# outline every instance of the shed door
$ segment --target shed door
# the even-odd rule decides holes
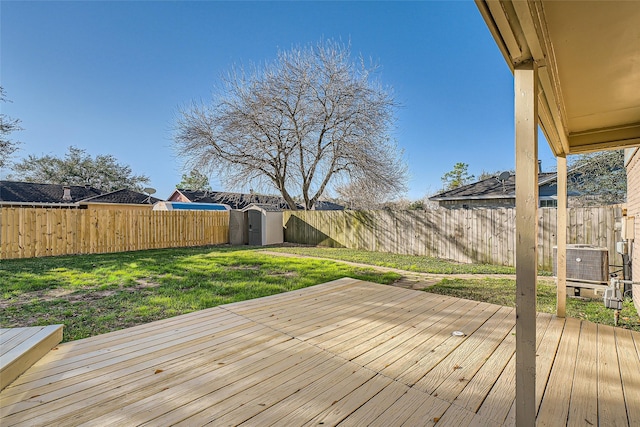
[[[248,210],[248,244],[251,245],[261,246],[263,244],[262,239],[262,215],[261,211],[255,210]]]

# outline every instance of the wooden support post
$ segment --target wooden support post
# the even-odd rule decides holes
[[[557,258],[557,308],[556,315],[559,317],[565,317],[566,313],[566,277],[567,273],[566,264],[567,242],[567,160],[565,154],[557,156]]]
[[[536,299],[537,277],[538,180],[537,105],[538,79],[537,65],[532,61],[515,66],[515,126],[516,170],[516,298],[516,423],[517,427],[534,426],[537,412],[535,387],[536,379]]]

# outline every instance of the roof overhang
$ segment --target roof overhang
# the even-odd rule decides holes
[[[538,98],[539,123],[555,155],[575,154],[640,145],[640,24],[640,1],[624,1],[476,0],[476,4],[512,72],[518,64],[533,60],[538,66],[539,93]]]
[[[81,207],[79,203],[58,203],[36,202],[18,202],[4,201],[0,201],[0,207],[32,207],[55,208],[77,208]]]
[[[89,200],[87,201],[81,201],[77,203],[81,206],[106,206],[129,207],[147,207],[152,208],[154,204],[146,203],[127,203],[107,202],[93,201]]]
[[[478,196],[468,196],[446,197],[430,197],[429,200],[432,201],[456,201],[479,200],[490,200],[511,199],[515,199],[515,194],[509,193],[510,194],[500,195]]]

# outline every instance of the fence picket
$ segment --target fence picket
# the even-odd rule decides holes
[[[0,259],[26,258],[44,256],[115,252],[170,247],[181,247],[228,243],[229,212],[182,212],[174,211],[160,212],[156,211],[91,209],[57,209],[22,207],[2,207],[0,211]]]
[[[497,208],[492,209],[454,210],[441,209],[408,212],[372,211],[355,212],[295,211],[285,213],[285,242],[324,246],[336,246],[437,257],[462,262],[485,262],[513,266],[515,262],[515,208]],[[567,242],[574,243],[605,245],[609,250],[610,258],[615,256],[615,242],[620,239],[615,230],[615,221],[621,208],[612,206],[586,208],[569,208]],[[556,238],[557,217],[555,208],[544,208],[539,210],[539,267],[548,270],[552,268],[553,246],[557,245]]]

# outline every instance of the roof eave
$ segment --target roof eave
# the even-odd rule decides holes
[[[62,203],[40,202],[18,202],[4,201],[0,201],[0,206],[10,206],[33,207],[52,207],[56,208],[63,207],[71,207],[76,208],[80,207],[80,203]]]
[[[453,201],[476,200],[494,200],[507,199],[511,199],[515,198],[515,195],[510,193],[510,194],[501,195],[485,196],[451,197],[446,197],[436,198],[438,197],[429,198],[430,201]]]
[[[517,65],[529,61],[534,61],[538,66],[539,93],[538,98],[539,124],[555,156],[573,154],[579,154],[603,150],[630,147],[640,144],[640,123],[629,123],[605,129],[591,129],[579,132],[570,132],[567,119],[568,115],[558,73],[557,63],[553,43],[547,29],[547,21],[544,1],[513,1],[475,0],[477,7],[512,73]]]
[[[89,201],[82,201],[78,204],[83,206],[96,205],[100,205],[123,206],[134,206],[138,207],[142,206],[149,207],[153,207],[153,203],[125,203],[111,202]]]

